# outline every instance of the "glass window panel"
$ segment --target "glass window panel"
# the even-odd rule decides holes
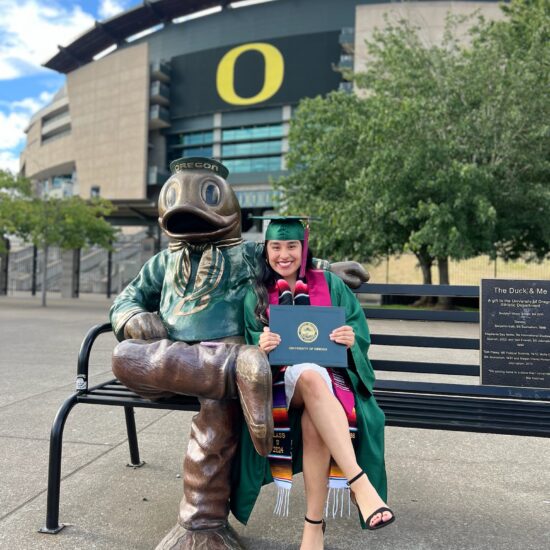
[[[197,156],[201,156],[212,157],[212,146],[206,146],[204,147],[200,147],[186,148],[182,150],[181,154],[185,157]]]
[[[238,156],[260,154],[280,153],[282,148],[282,144],[280,140],[274,141],[255,142],[228,144],[222,147],[222,155],[227,156]]]
[[[198,145],[203,144],[212,143],[213,139],[213,131],[206,131],[204,132],[199,132],[195,133],[185,134],[181,136],[181,143],[185,145]]]
[[[283,137],[283,127],[281,123],[276,125],[273,125],[254,127],[236,128],[223,130],[222,135],[223,141],[242,141],[252,139],[256,139],[278,137]]]
[[[231,173],[262,172],[277,171],[281,170],[281,157],[277,156],[275,157],[262,157],[247,159],[230,159],[222,161],[227,167]]]

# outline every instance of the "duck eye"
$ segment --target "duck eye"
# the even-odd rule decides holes
[[[201,195],[204,202],[208,205],[212,206],[216,206],[220,201],[220,192],[219,188],[215,182],[208,181],[203,184],[201,190]]]
[[[177,184],[171,184],[166,191],[165,196],[165,203],[167,208],[171,208],[176,203],[177,195]]]

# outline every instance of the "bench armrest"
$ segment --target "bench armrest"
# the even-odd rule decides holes
[[[77,367],[76,388],[76,392],[81,393],[86,392],[88,388],[88,380],[89,360],[92,346],[98,336],[104,333],[113,331],[111,323],[102,323],[94,326],[89,330],[84,339],[79,350]]]

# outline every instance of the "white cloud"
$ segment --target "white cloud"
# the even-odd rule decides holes
[[[46,5],[38,0],[0,0],[2,16],[0,20],[0,80],[8,80],[35,73],[42,70],[41,64],[57,53],[57,45],[66,45],[94,24],[94,16],[84,12],[79,6],[73,6],[69,9],[57,4],[53,1]]]
[[[104,19],[112,17],[124,11],[126,7],[127,2],[123,0],[101,0],[100,5],[98,11],[100,18]]]
[[[25,140],[25,130],[29,123],[31,116],[38,110],[46,104],[50,102],[54,94],[49,92],[42,92],[38,97],[21,99],[10,103],[6,102],[0,102],[0,127],[2,130],[0,133],[0,168],[7,169],[17,172],[19,168],[18,152]]]
[[[19,156],[11,151],[0,151],[0,170],[6,170],[15,174],[19,172],[20,163],[19,162]]]

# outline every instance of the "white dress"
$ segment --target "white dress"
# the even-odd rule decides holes
[[[295,389],[295,387],[300,376],[305,370],[312,370],[320,374],[327,384],[331,392],[333,392],[332,382],[328,373],[327,369],[316,364],[312,363],[300,363],[287,368],[284,374],[285,390],[287,409],[289,408]]]

